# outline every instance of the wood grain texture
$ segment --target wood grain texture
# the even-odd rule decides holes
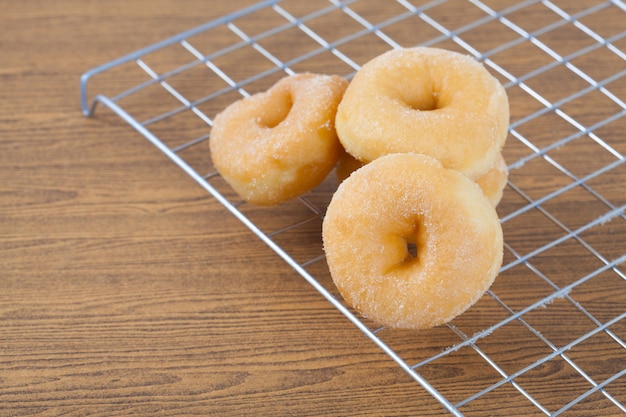
[[[0,21],[0,184],[0,415],[321,415],[413,414],[422,409],[441,411],[440,405],[423,393],[415,393],[414,382],[259,241],[169,161],[126,126],[104,111],[95,120],[82,117],[79,106],[78,79],[85,70],[171,35],[249,5],[252,1],[212,2],[133,2],[2,2]]]
[[[50,415],[91,416],[143,415],[420,416],[444,415],[444,408],[218,203],[146,141],[106,109],[99,109],[96,118],[83,118],[79,104],[79,76],[88,69],[212,19],[253,4],[253,0],[233,0],[226,2],[155,0],[148,1],[0,0],[0,263],[0,416]],[[419,368],[426,378],[453,401],[460,401],[502,379],[476,352],[488,353],[508,373],[515,373],[553,351],[527,324],[561,347],[596,326],[561,299],[495,331],[479,342]],[[554,411],[589,388],[589,384],[566,360],[582,365],[594,380],[602,381],[625,365],[624,351],[614,339],[626,337],[623,320],[610,327],[614,337],[604,332],[573,348],[566,356],[537,367],[516,382]],[[532,259],[538,272],[518,264],[494,284],[493,292],[515,312],[553,292],[550,282],[565,286],[603,264],[574,238]],[[507,241],[520,256],[531,252],[567,233],[540,211],[530,210],[503,224]],[[602,322],[623,311],[624,285],[609,269],[569,294]],[[450,329],[443,327],[420,333],[383,331],[380,337],[410,363],[419,363],[460,341]],[[546,203],[545,210],[574,231],[608,210],[589,190],[578,188]],[[509,383],[462,407],[466,415],[538,415],[538,410]],[[510,176],[534,200],[567,185],[571,179],[540,158],[531,158]],[[612,159],[585,136],[579,149],[568,145],[548,153],[575,175],[589,175]],[[610,262],[622,255],[626,232],[622,216],[584,233],[583,239]],[[488,297],[454,323],[458,331],[470,336],[510,314]],[[275,237],[300,261],[319,251],[319,222],[312,221],[296,231]],[[624,164],[589,183],[614,206],[624,205]],[[573,408],[569,415],[618,415],[618,408],[598,392]],[[519,127],[519,132],[546,146],[554,140],[555,121],[547,116]],[[513,121],[542,108],[515,85],[510,88]],[[503,52],[500,58],[522,74],[543,64],[546,56]],[[484,15],[463,14],[463,2],[450,2],[456,13],[434,8],[432,16],[455,28]],[[345,47],[360,64],[383,50],[380,40],[368,38]],[[284,227],[283,218],[253,207],[244,208],[268,233]],[[397,15],[396,9],[380,9],[380,3],[363,1],[353,8],[375,22]],[[202,128],[183,119],[155,126],[162,136],[178,140],[177,132]],[[529,202],[508,188],[499,211],[502,217],[524,208]],[[623,153],[623,119],[604,128],[602,138]],[[533,7],[527,16],[514,14],[511,21],[534,22],[540,27],[553,21],[555,16]],[[386,31],[404,44],[434,35],[427,31],[412,35],[392,25]],[[512,139],[505,152],[510,162],[527,157],[532,152]],[[487,26],[484,33],[467,33],[467,39],[485,50],[493,47]],[[626,403],[626,383],[623,377],[606,387],[615,398]],[[608,37],[620,28],[620,15],[602,14]],[[330,289],[328,272],[320,261],[308,267]],[[242,79],[255,73],[255,69],[224,61]],[[288,60],[294,45],[268,42],[267,48],[277,48]],[[330,38],[351,30],[311,26]],[[154,65],[168,69],[172,55],[155,56]],[[568,47],[566,34],[555,33],[554,48]],[[260,30],[273,22],[251,21],[247,30]],[[300,209],[286,205],[287,217],[300,218]],[[556,78],[541,77],[532,86],[550,85]],[[325,69],[344,71],[346,66],[334,60]],[[598,154],[598,158],[582,158],[569,149]],[[101,80],[104,86],[120,87],[114,78]],[[217,102],[205,111],[214,112],[227,103]],[[193,95],[193,83],[177,86]],[[311,70],[326,61],[302,63]],[[330,192],[317,195],[322,207]],[[191,157],[201,166],[207,157]],[[490,1],[502,8],[512,2]],[[595,74],[600,80],[614,72]],[[515,259],[509,250],[505,262]],[[555,99],[563,92],[554,87]]]

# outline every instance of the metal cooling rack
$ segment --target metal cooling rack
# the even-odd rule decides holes
[[[497,412],[510,415],[557,415],[569,412],[582,415],[626,413],[626,276],[622,267],[626,257],[626,138],[626,5],[621,1],[542,1],[454,0],[378,2],[369,0],[300,2],[287,0],[264,2],[190,30],[84,73],[80,83],[83,113],[90,117],[99,103],[112,110],[156,146],[282,258],[379,347],[452,415],[490,415]],[[242,203],[212,167],[207,147],[213,116],[232,101],[265,89],[285,75],[305,71],[341,74],[349,79],[364,62],[388,49],[417,45],[435,46],[465,52],[480,60],[506,86],[511,102],[511,128],[504,154],[510,169],[509,182],[499,209],[505,236],[505,262],[494,286],[475,306],[448,325],[417,334],[376,327],[352,312],[335,292],[324,261],[319,232],[322,215],[336,185],[332,177],[312,193],[272,209],[258,208]],[[269,224],[255,220],[263,210],[276,211]],[[605,25],[606,15],[619,14],[618,25]],[[121,91],[110,91],[110,85],[125,85]],[[502,398],[516,407],[507,410]],[[87,88],[99,92],[90,98]]]

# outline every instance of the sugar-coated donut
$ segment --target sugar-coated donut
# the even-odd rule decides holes
[[[219,173],[245,201],[260,205],[270,205],[277,204],[297,196],[319,185],[333,168],[343,151],[336,134],[334,123],[337,107],[348,84],[346,80],[338,76],[305,73],[284,77],[266,91],[234,102],[215,117],[209,142],[212,160]]]
[[[504,189],[507,183],[508,177],[508,168],[502,154],[499,153],[494,166],[485,174],[476,179],[475,181],[480,187],[486,196],[494,207],[498,205],[502,198]]]
[[[416,154],[391,154],[377,159],[357,170],[341,183],[332,198],[323,221],[323,243],[331,276],[339,291],[346,301],[364,316],[381,325],[393,328],[422,329],[446,323],[474,304],[492,284],[502,263],[503,249],[502,229],[495,210],[476,183],[458,171],[444,168],[440,162],[428,156]],[[418,254],[414,258],[406,247],[409,241],[415,241]]]
[[[414,47],[387,51],[363,65],[351,81],[338,108],[336,119],[336,127],[339,138],[344,147],[351,155],[364,162],[369,162],[385,154],[410,152],[426,154],[440,160],[445,167],[459,170],[474,180],[484,174],[493,166],[506,138],[509,124],[509,109],[507,95],[502,85],[478,62],[466,55],[442,49],[425,47]]]

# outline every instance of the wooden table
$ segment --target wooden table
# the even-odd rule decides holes
[[[104,107],[89,119],[80,114],[79,77],[86,70],[190,28],[253,4],[250,0],[222,2],[158,0],[132,1],[0,1],[0,378],[0,415],[334,415],[445,415],[444,408],[299,275],[158,150]],[[519,393],[524,392],[552,413],[576,400],[566,415],[619,415],[626,402],[626,336],[624,267],[626,183],[624,102],[626,94],[625,70],[624,11],[614,4],[585,1],[552,5],[526,4],[510,10],[514,2],[485,1],[495,11],[508,10],[505,23],[466,3],[453,1],[414,16],[416,33],[391,24],[381,32],[405,45],[439,39],[435,45],[460,50],[469,45],[515,78],[515,82],[490,67],[507,87],[511,103],[512,130],[504,154],[511,167],[510,184],[499,208],[506,240],[505,268],[489,295],[451,325],[420,333],[383,330],[379,336],[413,366],[461,342],[459,350],[416,368],[454,404],[487,388],[486,394],[459,407],[467,415],[540,415],[542,410]],[[372,35],[344,48],[358,65],[384,49],[380,37]],[[297,69],[346,73],[346,66],[319,59],[293,66]],[[371,21],[390,18],[373,2],[350,6]],[[295,40],[271,46],[286,56],[308,51]],[[314,29],[338,38],[350,34],[344,25],[325,23]],[[257,223],[272,222],[276,210],[254,211]],[[262,70],[231,60],[232,69],[244,75]],[[269,23],[260,19],[246,22],[251,33]],[[558,10],[578,19],[560,26]],[[153,65],[168,67],[168,56],[156,55]],[[204,41],[223,48],[225,40],[215,36]],[[314,226],[302,240],[319,241]],[[490,334],[479,333],[503,321],[507,323]],[[120,79],[110,78],[102,86],[115,89]],[[284,7],[311,8],[314,1]],[[443,35],[428,21],[443,25]],[[186,129],[182,123],[168,129]]]

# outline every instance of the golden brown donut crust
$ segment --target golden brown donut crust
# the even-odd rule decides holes
[[[480,186],[486,196],[494,207],[499,204],[503,196],[503,192],[508,180],[508,167],[501,153],[500,153],[497,158],[494,166],[486,173],[475,180],[478,185]]]

